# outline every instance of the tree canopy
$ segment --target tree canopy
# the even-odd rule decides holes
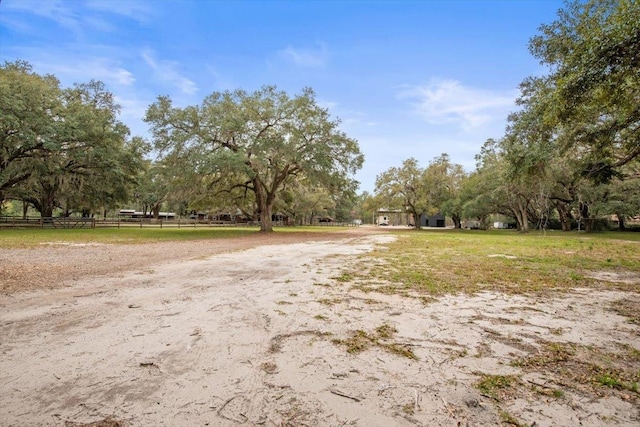
[[[243,90],[216,92],[206,97],[200,105],[176,108],[169,97],[161,97],[147,109],[146,120],[151,126],[154,145],[160,157],[169,156],[191,160],[197,175],[208,177],[208,190],[252,195],[262,231],[272,231],[272,217],[274,204],[285,183],[292,178],[303,176],[310,182],[327,187],[348,185],[351,174],[361,167],[363,160],[357,142],[339,130],[339,121],[331,119],[327,110],[317,105],[313,91],[305,88],[301,94],[292,97],[273,86],[266,86],[252,93]]]
[[[27,62],[20,61],[6,64],[0,68],[0,100],[2,108],[0,119],[0,199],[13,198],[29,202],[45,217],[51,217],[55,208],[61,208],[66,214],[76,209],[87,214],[99,209],[105,209],[127,201],[145,150],[145,142],[138,138],[129,139],[129,129],[116,118],[120,108],[102,82],[92,81],[64,89],[59,87],[59,82],[52,76],[40,76],[33,72],[31,67]]]

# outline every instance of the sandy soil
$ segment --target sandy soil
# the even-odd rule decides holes
[[[570,389],[560,398],[549,398],[549,394],[532,392],[498,400],[475,387],[482,373],[516,375],[532,389],[551,390],[558,385],[543,373],[514,367],[510,362],[539,349],[542,342],[566,342],[613,350],[623,342],[640,349],[640,328],[607,308],[629,294],[579,289],[565,296],[543,300],[489,293],[472,296],[448,296],[429,303],[392,295],[364,294],[337,280],[342,266],[368,262],[361,255],[394,237],[388,234],[354,230],[327,236],[284,237],[279,241],[237,239],[215,249],[210,242],[148,245],[146,258],[134,257],[141,247],[65,247],[58,245],[23,251],[0,251],[0,268],[10,272],[13,264],[34,266],[28,292],[16,292],[17,281],[0,276],[4,290],[0,297],[0,426],[73,426],[102,421],[102,425],[155,426],[412,426],[499,425],[507,413],[526,424],[539,426],[602,425],[638,426],[640,422],[638,399],[620,392],[595,396]],[[345,351],[355,331],[377,340],[356,354]],[[412,359],[390,349],[405,349]]]

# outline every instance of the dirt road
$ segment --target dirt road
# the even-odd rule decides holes
[[[499,425],[508,414],[530,425],[638,425],[640,414],[636,399],[610,395],[588,400],[581,394],[568,393],[558,400],[536,392],[501,403],[476,387],[482,372],[516,375],[523,381],[552,389],[548,378],[516,367],[508,362],[539,347],[539,340],[576,342],[607,348],[626,341],[638,345],[638,327],[605,309],[606,305],[625,296],[619,293],[579,290],[564,297],[541,302],[523,297],[487,293],[475,296],[448,296],[431,303],[391,295],[363,294],[337,279],[343,266],[367,262],[360,256],[393,236],[360,232],[335,236],[325,241],[312,240],[250,245],[234,251],[199,251],[188,256],[163,259],[106,273],[78,275],[64,286],[0,294],[0,426],[73,426],[102,421],[102,425],[155,426],[224,426],[247,425],[284,426],[412,426]]]

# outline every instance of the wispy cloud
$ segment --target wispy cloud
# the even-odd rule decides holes
[[[290,45],[279,51],[279,55],[296,66],[307,67],[323,67],[328,63],[330,55],[329,52],[324,44],[320,44],[318,48],[313,49],[297,48]]]
[[[136,80],[133,73],[122,67],[118,63],[106,58],[84,57],[75,57],[73,61],[58,61],[48,56],[42,56],[34,61],[35,68],[46,68],[48,72],[64,77],[75,82],[85,82],[92,79],[102,81],[109,85],[129,86],[133,85]]]
[[[148,22],[153,14],[153,7],[148,1],[132,0],[125,1],[123,0],[118,1],[108,0],[90,0],[85,2],[86,7],[96,11],[119,15],[142,23]]]
[[[514,109],[514,101],[517,95],[517,91],[494,91],[464,86],[460,82],[453,80],[440,80],[432,79],[427,85],[404,88],[398,96],[402,99],[417,99],[415,106],[416,112],[424,118],[430,124],[452,124],[460,126],[464,131],[470,131],[485,125],[493,121],[503,121],[510,110]]]
[[[61,27],[73,33],[76,37],[81,38],[88,32],[96,31],[112,33],[118,31],[118,25],[109,19],[109,15],[115,15],[143,23],[149,21],[152,14],[152,9],[146,1],[131,0],[127,1],[112,1],[96,0],[80,2],[67,2],[60,0],[37,1],[33,0],[10,1],[2,5],[4,11],[10,13],[10,18],[2,17],[3,24],[22,32],[32,32],[38,29],[27,17],[34,15],[54,22]]]
[[[156,78],[160,81],[171,84],[176,87],[182,92],[189,95],[194,94],[198,89],[196,83],[179,72],[179,63],[174,61],[160,60],[156,60],[154,51],[146,49],[142,52],[141,56],[147,64],[153,71]]]
[[[9,12],[18,13],[24,13],[36,15],[54,21],[59,25],[76,33],[81,32],[80,17],[78,12],[69,7],[59,0],[53,0],[45,2],[29,0],[14,2],[7,2],[7,4],[2,6],[7,8]]]

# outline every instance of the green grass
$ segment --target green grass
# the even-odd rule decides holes
[[[246,236],[258,233],[258,228],[219,227],[221,228],[123,228],[118,229],[114,228],[78,229],[52,229],[0,230],[0,247],[9,248],[21,248],[37,246],[52,242],[77,243],[131,244],[139,244],[166,241],[182,241],[227,238]]]
[[[386,245],[384,249],[365,255],[367,268],[343,272],[342,277],[352,276],[355,287],[367,291],[377,291],[385,293],[435,295],[464,292],[473,293],[485,290],[524,293],[535,293],[601,284],[598,280],[591,278],[592,274],[605,271],[610,272],[640,274],[640,233],[624,233],[616,232],[595,234],[551,232],[522,234],[505,230],[489,231],[448,230],[444,231],[408,231],[396,232],[397,240]],[[611,284],[614,288],[635,289],[635,285]]]
[[[198,228],[188,227],[180,228],[168,227],[164,228],[148,227],[144,228],[130,227],[124,228],[66,229],[0,229],[0,248],[24,248],[33,247],[52,242],[63,243],[141,244],[155,242],[200,240],[230,238],[255,235],[259,235],[259,229],[255,227],[202,227]],[[332,227],[276,227],[274,233],[326,233],[342,231],[346,228]]]

